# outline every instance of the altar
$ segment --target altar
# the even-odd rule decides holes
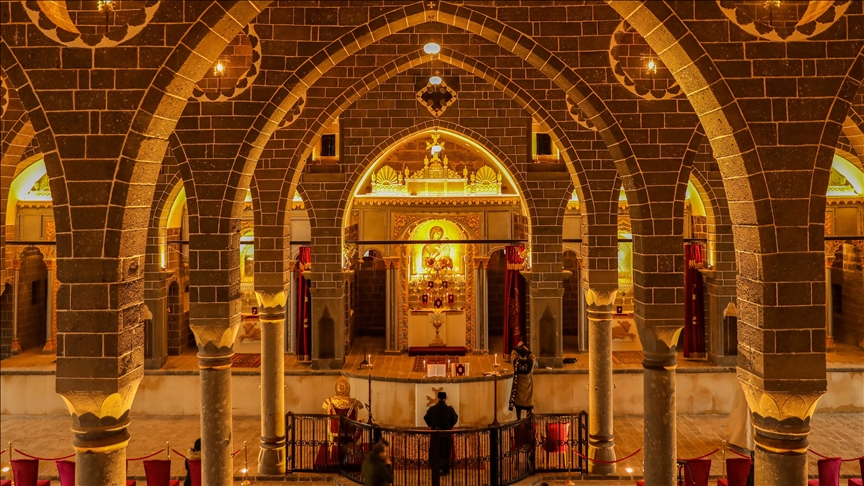
[[[345,223],[346,258],[355,253],[362,256],[371,279],[378,261],[386,272],[382,306],[386,310],[385,352],[398,353],[463,355],[467,353],[488,351],[488,291],[486,285],[486,270],[490,253],[503,250],[503,243],[528,240],[524,204],[511,177],[497,159],[465,137],[430,128],[380,158],[357,185]],[[367,308],[362,308],[363,320],[372,314]],[[361,276],[354,281],[374,286]]]

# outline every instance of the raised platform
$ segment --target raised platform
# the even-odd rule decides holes
[[[391,425],[414,425],[419,404],[436,389],[444,387],[460,410],[460,417],[465,426],[486,425],[492,420],[494,379],[483,374],[494,370],[492,356],[471,354],[460,358],[460,362],[470,363],[471,377],[425,378],[423,372],[412,372],[413,358],[406,354],[386,355],[371,341],[358,341],[341,370],[316,371],[306,362],[300,362],[290,355],[285,358],[286,409],[299,413],[320,413],[323,400],[332,394],[337,376],[344,375],[351,381],[354,396],[364,402],[368,401],[369,371],[358,367],[365,353],[372,354],[372,396],[376,420]],[[40,354],[39,350],[26,351],[23,355],[0,361],[0,414],[39,415],[69,414],[65,404],[55,392],[55,357]],[[194,350],[183,355],[170,357],[163,369],[146,371],[133,405],[133,414],[151,416],[191,416],[200,414],[198,390],[200,386],[198,362]],[[714,366],[705,361],[688,361],[679,356],[676,397],[678,414],[729,414],[734,387],[738,385],[734,368]],[[588,354],[566,353],[578,361],[558,369],[538,369],[535,373],[535,410],[539,413],[574,412],[588,409]],[[821,412],[864,412],[864,353],[854,347],[839,345],[836,352],[828,353],[828,392],[819,401],[817,410]],[[613,397],[615,414],[639,415],[643,414],[643,385],[642,366],[622,355],[614,364],[613,381],[616,387]],[[233,368],[233,415],[238,416],[260,416],[260,368]],[[499,381],[499,420],[513,416],[506,408],[512,376],[505,371]],[[511,368],[499,358],[501,371]]]
[[[410,356],[465,356],[467,353],[467,348],[460,346],[453,346],[449,347],[445,346],[428,346],[426,347],[409,347],[408,354]]]

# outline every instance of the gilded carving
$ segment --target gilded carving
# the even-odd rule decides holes
[[[476,214],[441,214],[434,216],[430,216],[426,213],[409,213],[407,214],[394,214],[393,219],[393,235],[394,239],[404,239],[405,235],[410,234],[414,227],[430,219],[444,219],[453,221],[457,223],[464,229],[469,229],[473,238],[480,238],[480,215]]]
[[[825,264],[826,268],[832,268],[835,260],[837,251],[841,248],[845,241],[837,240],[827,240],[824,242],[825,250]]]

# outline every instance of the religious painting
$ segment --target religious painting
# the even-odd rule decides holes
[[[410,307],[417,309],[451,309],[464,307],[464,291],[466,267],[466,244],[449,242],[467,239],[466,235],[456,223],[447,219],[431,219],[419,224],[410,235],[410,240],[426,243],[411,245],[408,269],[408,276],[412,289]]]

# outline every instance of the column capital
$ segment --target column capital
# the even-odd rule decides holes
[[[739,380],[754,418],[754,425],[757,431],[756,441],[763,449],[777,453],[807,453],[807,437],[810,431],[809,424],[819,400],[825,392],[817,390],[801,391],[764,390],[757,378],[739,369]]]
[[[836,253],[845,242],[840,240],[827,240],[824,242],[825,250],[825,264],[826,268],[832,268],[834,263],[836,259]]]
[[[259,308],[262,319],[267,318],[273,318],[277,319],[281,316],[283,319],[286,311],[288,298],[288,292],[284,291],[271,291],[255,290],[255,295]]]
[[[383,257],[383,260],[387,269],[396,269],[400,268],[400,264],[402,257],[394,256]]]
[[[611,307],[613,307],[618,293],[618,289],[606,290],[602,290],[588,287],[584,290],[589,312],[596,311],[609,311],[611,312]]]
[[[475,269],[488,269],[490,258],[489,256],[475,256],[473,259],[473,264]]]
[[[73,432],[77,435],[72,444],[78,453],[87,452],[103,453],[125,448],[129,440],[129,435],[126,429],[130,421],[128,416],[143,374],[140,370],[131,381],[121,384],[113,380],[103,383],[101,379],[88,381],[87,389],[81,389],[77,382],[59,379],[57,383],[57,392],[64,401],[73,419]]]

